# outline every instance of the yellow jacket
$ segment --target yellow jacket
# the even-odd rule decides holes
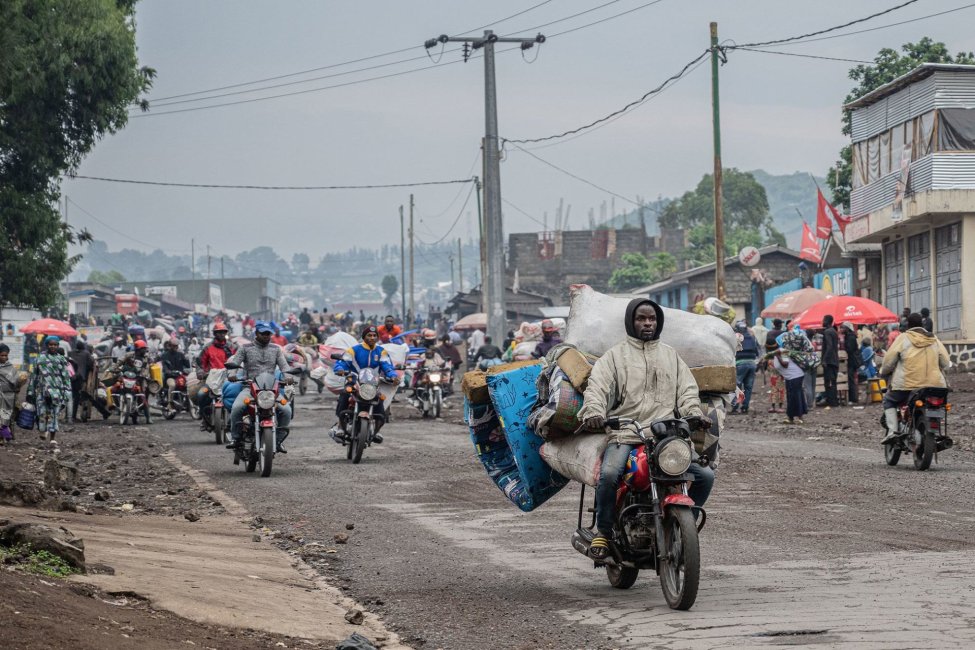
[[[945,379],[942,371],[950,365],[948,353],[942,343],[932,334],[923,328],[910,328],[897,337],[886,352],[880,374],[886,376],[893,374],[890,384],[891,390],[912,390],[925,387],[946,387]]]

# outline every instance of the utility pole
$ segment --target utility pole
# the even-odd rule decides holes
[[[717,297],[721,300],[726,300],[725,281],[724,252],[724,240],[722,174],[719,91],[719,56],[717,26],[717,22],[711,22],[710,27],[712,82],[712,103],[714,158],[713,186],[714,202],[715,244],[715,277]]]
[[[451,270],[451,284],[452,292],[456,292],[456,285],[454,273],[454,257],[452,253],[448,257],[450,262]]]
[[[480,291],[479,312],[486,312],[485,286],[486,278],[487,261],[486,250],[486,237],[482,212],[481,193],[482,186],[479,179],[475,176],[475,184],[477,195],[478,221],[479,233],[479,245],[480,265],[479,269],[480,277],[479,279]]]
[[[225,256],[221,255],[220,260],[221,284],[221,310],[223,309],[226,299],[225,283],[224,266],[224,257]]]
[[[193,286],[195,289],[195,239],[191,239],[191,279],[193,282]]]
[[[409,299],[409,311],[412,315],[414,322],[416,318],[415,304],[414,263],[414,195],[410,194],[410,204],[409,240],[410,247],[409,262],[409,288],[410,292]],[[408,329],[411,324],[407,324]]]
[[[401,316],[406,326],[404,329],[409,329],[409,323],[406,323],[406,294],[405,271],[405,246],[404,213],[404,207],[401,203],[399,207],[399,212],[401,228],[401,276],[400,281],[401,303]]]
[[[484,183],[485,188],[484,223],[484,232],[486,236],[486,276],[482,280],[482,293],[485,298],[489,334],[497,341],[503,340],[506,329],[504,247],[504,237],[501,208],[500,169],[500,145],[498,133],[496,76],[495,71],[495,43],[518,43],[524,51],[544,42],[546,38],[542,34],[529,38],[498,37],[492,30],[485,30],[482,38],[449,37],[445,35],[424,42],[427,49],[450,42],[464,42],[465,61],[469,54],[467,43],[474,49],[484,48],[485,94]]]
[[[458,263],[459,271],[458,269],[459,290],[460,294],[464,292],[463,269],[463,264],[462,247],[461,238],[458,237],[457,241],[458,253]]]

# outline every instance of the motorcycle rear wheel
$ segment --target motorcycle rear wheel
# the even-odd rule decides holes
[[[434,400],[433,409],[433,417],[437,419],[441,418],[441,415],[443,403],[443,396],[441,392],[438,392],[435,396]]]
[[[639,569],[631,567],[623,567],[613,564],[607,564],[606,567],[607,576],[611,585],[615,588],[620,589],[630,589],[635,583],[639,574]]]
[[[195,399],[192,400],[187,397],[187,399],[189,406],[188,410],[191,417],[195,420],[199,420],[202,418],[202,414],[197,403]]]
[[[217,409],[211,405],[212,412],[211,419],[211,424],[213,428],[214,436],[216,444],[226,444],[225,439],[224,408]]]
[[[175,407],[171,402],[167,402],[163,409],[163,417],[167,420],[172,420],[176,417],[177,411]]]
[[[700,558],[698,534],[694,519],[689,509],[672,507],[667,510],[663,520],[664,536],[662,553],[665,557],[660,566],[660,581],[664,596],[670,608],[680,610],[688,610],[693,606],[698,592],[700,573]]]
[[[930,467],[936,447],[934,436],[927,428],[927,426],[922,424],[918,428],[921,438],[921,443],[914,449],[914,466],[918,471],[922,471],[926,470]]]
[[[274,430],[269,427],[260,430],[260,446],[258,452],[258,460],[260,468],[260,475],[263,477],[270,477],[276,442]]]

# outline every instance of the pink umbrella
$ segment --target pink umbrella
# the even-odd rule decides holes
[[[793,320],[793,324],[797,324],[804,329],[814,329],[822,326],[823,316],[832,315],[835,323],[850,322],[856,325],[868,325],[899,322],[899,317],[882,305],[868,298],[853,296],[831,296],[811,307]]]
[[[24,326],[20,329],[21,333],[28,334],[40,334],[57,336],[62,337],[70,337],[77,336],[79,333],[67,323],[55,319],[45,318],[33,321]]]
[[[776,318],[789,319],[805,311],[832,295],[824,290],[809,287],[787,293],[779,296],[759,314],[764,318]]]
[[[473,313],[458,320],[454,325],[454,329],[458,331],[473,330],[477,329],[486,330],[487,326],[487,317],[486,313]]]

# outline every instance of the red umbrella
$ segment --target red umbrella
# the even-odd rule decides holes
[[[20,328],[20,332],[26,334],[37,334],[52,335],[62,337],[70,337],[77,336],[79,333],[67,323],[55,319],[46,318],[35,320]]]
[[[759,314],[764,318],[777,318],[788,319],[800,314],[831,295],[829,291],[808,287],[780,295],[767,307]]]
[[[899,317],[882,305],[868,298],[852,296],[831,296],[808,309],[793,320],[793,324],[797,324],[804,329],[814,329],[822,326],[823,316],[832,315],[836,325],[847,321],[857,325],[870,325],[884,323],[895,323],[899,321]]]

